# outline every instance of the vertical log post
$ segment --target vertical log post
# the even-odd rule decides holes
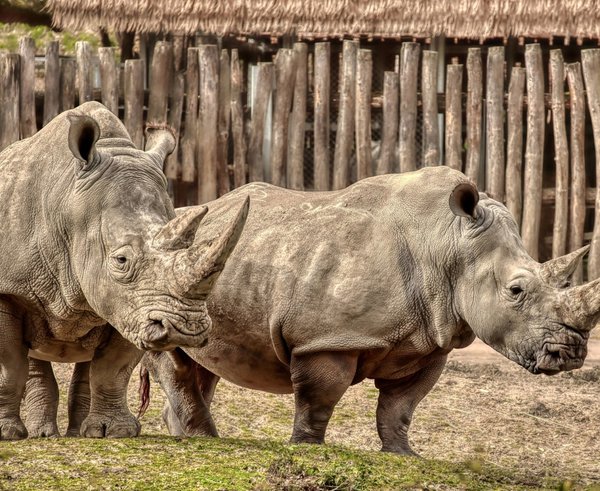
[[[19,44],[19,52],[21,57],[20,64],[20,132],[21,138],[26,138],[31,136],[37,132],[36,120],[35,101],[35,43],[33,39],[29,37],[21,37]]]
[[[145,69],[143,60],[126,60],[124,68],[124,124],[133,142],[138,149],[142,149],[144,144],[143,127],[144,89],[144,77]]]
[[[101,95],[102,103],[114,114],[118,116],[119,102],[119,68],[115,56],[115,48],[105,47],[100,47],[98,51],[100,65],[101,87]]]
[[[330,173],[329,164],[329,138],[330,116],[330,66],[331,50],[329,42],[315,43],[314,66],[314,187],[315,191],[325,191],[329,190]]]
[[[43,122],[44,126],[60,112],[60,79],[61,75],[59,53],[59,41],[50,41],[47,46],[45,55],[44,96]]]
[[[509,86],[508,100],[507,143],[506,195],[506,205],[517,223],[520,227],[522,212],[522,179],[523,137],[523,102],[525,82],[525,68],[516,65],[512,70]]]
[[[77,67],[76,60],[69,58],[65,58],[60,61],[60,111],[64,111],[75,107],[76,89],[76,77]]]
[[[249,181],[264,181],[263,151],[262,149],[263,145],[264,131],[269,101],[272,90],[272,84],[274,69],[273,63],[259,63],[257,68],[256,85],[256,89],[253,107],[251,126],[247,158],[249,167]]]
[[[569,204],[568,197],[569,175],[569,154],[565,118],[564,83],[565,77],[562,53],[560,49],[550,50],[550,68],[549,72],[551,91],[551,101],[556,170],[555,205],[552,246],[552,257],[556,258],[563,255],[567,252],[567,233]]]
[[[228,165],[228,147],[229,135],[231,87],[231,83],[230,62],[228,53],[226,49],[222,49],[219,62],[219,82],[218,105],[218,116],[217,129],[218,133],[217,150],[217,169],[218,197],[226,194],[230,189],[230,185]]]
[[[290,128],[289,143],[289,154],[287,172],[287,184],[289,188],[297,190],[304,190],[304,155],[306,111],[308,83],[308,51],[306,43],[295,43],[294,48],[296,72]]]
[[[539,44],[531,44],[526,46],[525,58],[526,64],[526,80],[528,104],[527,109],[527,136],[525,158],[524,194],[522,233],[524,246],[533,259],[537,260],[539,256],[539,239],[542,197],[543,159],[545,114],[544,105],[544,84],[541,49]]]
[[[585,99],[583,82],[580,63],[565,64],[570,98],[570,122],[571,176],[570,203],[571,201],[569,224],[569,250],[573,251],[581,247],[583,242],[586,206],[585,200],[586,188],[585,165]],[[583,273],[581,265],[573,275],[573,284],[581,284],[583,280]]]
[[[185,131],[181,142],[182,148],[182,182],[193,183],[195,179],[196,169],[197,140],[198,110],[199,76],[199,61],[198,48],[189,48],[187,52],[187,68],[185,78],[186,103],[185,116]]]
[[[422,97],[423,119],[423,166],[432,166],[441,164],[440,163],[438,112],[438,95],[437,91],[438,73],[438,53],[435,51],[423,50],[421,87]]]
[[[504,47],[490,47],[488,51],[487,66],[486,101],[487,113],[486,144],[486,178],[485,189],[493,198],[499,201],[504,201],[504,110],[503,106],[504,98]]]
[[[376,174],[380,175],[394,172],[397,160],[396,151],[398,140],[399,95],[399,82],[397,73],[386,71],[384,75],[383,102],[383,122],[382,137],[380,157],[377,163]]]
[[[594,226],[592,236],[588,267],[588,280],[597,279],[600,275],[600,161],[600,49],[590,49],[582,51],[582,58],[583,70],[587,92],[588,107],[590,112],[594,138],[596,170],[596,192]]]
[[[77,76],[79,100],[79,104],[93,100],[92,60],[90,44],[85,41],[76,41],[76,48],[77,70]]]
[[[479,184],[479,173],[481,156],[480,153],[482,124],[482,94],[483,90],[482,77],[481,48],[469,48],[467,58],[467,97],[466,120],[466,157],[465,172],[467,176],[475,182]]]
[[[344,41],[343,46],[342,66],[340,70],[340,95],[334,156],[334,161],[333,190],[344,189],[349,184],[350,178],[350,160],[352,151],[353,141],[355,109],[355,92],[356,62],[358,47],[358,43],[354,41]]]
[[[445,122],[446,129],[445,134],[445,164],[454,169],[462,171],[462,111],[462,79],[463,65],[457,64],[457,60],[453,60],[453,64],[447,66]]]
[[[173,72],[173,50],[171,42],[159,41],[154,45],[154,54],[152,58],[151,75],[152,82],[150,87],[147,122],[163,124],[167,123],[167,116],[169,92],[171,85],[171,79]]]
[[[0,53],[0,152],[12,143],[19,140],[19,92],[20,64],[20,56],[16,54]]]
[[[242,68],[237,49],[233,49],[231,55],[231,98],[230,102],[231,108],[231,127],[233,142],[234,182],[234,187],[239,187],[247,182],[246,149],[246,145],[244,129],[244,118],[241,93],[242,91]]]
[[[184,84],[184,75],[181,73],[175,73],[171,78],[171,85],[169,99],[168,125],[174,130],[176,137],[176,145],[174,150],[167,158],[165,165],[165,174],[167,178],[173,181],[177,180],[181,172],[181,162],[179,156],[180,138],[179,138],[183,108]]]
[[[372,176],[373,170],[371,140],[371,96],[372,74],[372,55],[370,50],[361,49],[358,53],[357,58],[356,95],[355,118],[356,147],[357,169],[357,180],[363,179]]]
[[[216,45],[201,45],[199,49],[200,89],[200,98],[198,136],[199,147],[198,172],[198,197],[199,203],[205,203],[217,198],[217,132],[219,81],[219,53]]]
[[[399,148],[400,172],[414,171],[416,168],[416,130],[417,108],[417,86],[418,66],[420,50],[419,44],[404,42],[401,48],[400,75],[400,111]]]
[[[281,48],[278,52],[275,60],[276,78],[276,88],[274,106],[272,133],[271,164],[272,178],[272,183],[277,186],[286,187],[286,174],[287,176],[286,164],[288,137],[289,118],[292,102],[295,80],[295,57],[292,49]]]

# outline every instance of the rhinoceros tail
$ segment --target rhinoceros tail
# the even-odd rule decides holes
[[[142,364],[140,367],[140,374],[139,395],[140,403],[138,411],[138,419],[142,417],[145,413],[148,408],[150,401],[150,378],[149,371]]]

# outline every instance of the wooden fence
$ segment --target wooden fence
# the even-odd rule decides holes
[[[241,61],[237,50],[219,50],[214,44],[188,48],[186,71],[175,71],[173,46],[167,42],[157,42],[148,71],[143,60],[128,60],[119,65],[114,48],[100,48],[96,56],[85,42],[78,42],[76,59],[60,57],[58,42],[46,46],[42,88],[34,89],[36,77],[35,47],[31,39],[23,38],[19,54],[0,54],[0,150],[17,139],[30,136],[60,112],[88,100],[98,99],[122,119],[136,145],[144,145],[144,121],[166,122],[180,134],[179,145],[164,168],[177,206],[209,201],[246,182],[266,179],[279,186],[320,191],[343,188],[353,181],[375,174],[412,171],[422,166],[442,164],[463,171],[491,196],[507,205],[520,225],[525,247],[535,259],[561,255],[591,240],[588,277],[600,277],[600,207],[596,205],[594,219],[586,233],[586,210],[600,200],[593,175],[586,176],[584,144],[586,107],[591,117],[596,155],[596,175],[600,175],[600,49],[581,50],[581,62],[564,64],[561,49],[550,50],[548,93],[544,91],[545,77],[540,44],[528,44],[525,49],[525,66],[507,66],[504,47],[469,48],[464,67],[456,58],[445,68],[445,92],[438,92],[438,53],[409,42],[402,44],[395,70],[384,72],[382,93],[372,92],[373,69],[371,52],[354,41],[344,41],[341,59],[332,59],[330,43],[296,44],[291,49],[280,49],[273,61],[250,65]],[[554,168],[550,173],[555,182],[543,188],[545,135],[553,135]],[[373,141],[372,116],[379,112],[382,119],[380,139]],[[551,240],[545,241],[542,219],[550,216]],[[333,72],[338,74],[339,83],[334,87]],[[304,166],[309,155],[314,165]],[[549,241],[552,253],[543,249]],[[335,146],[329,143],[335,133]]]

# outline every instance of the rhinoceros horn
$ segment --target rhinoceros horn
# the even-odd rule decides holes
[[[154,164],[162,171],[165,158],[175,149],[176,141],[173,130],[170,129],[167,125],[149,124],[146,129],[146,134],[147,138],[145,148],[146,153],[151,159]]]
[[[596,325],[600,319],[600,278],[583,285],[567,289],[562,293],[562,297],[559,308],[565,323],[581,331],[587,332],[592,330]]]
[[[568,283],[571,276],[575,271],[581,262],[585,254],[589,251],[590,246],[588,245],[566,255],[547,261],[541,265],[540,274],[542,279],[547,283],[553,286],[561,287]]]
[[[236,245],[241,234],[247,218],[249,209],[249,197],[247,197],[228,228],[212,240],[207,240],[202,237],[204,231],[198,225],[207,211],[207,207],[197,207],[191,208],[170,222],[155,236],[153,244],[164,250],[178,249],[187,247],[183,253],[177,258],[174,271],[177,288],[180,294],[186,296],[202,297],[208,295],[214,282],[223,268],[227,259]],[[189,241],[192,231],[194,231],[193,241]]]

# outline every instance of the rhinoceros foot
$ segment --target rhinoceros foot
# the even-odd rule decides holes
[[[27,430],[25,426],[18,416],[13,418],[4,418],[0,419],[0,440],[18,440],[27,438],[28,434]]]
[[[120,438],[135,437],[139,435],[141,426],[138,420],[130,413],[104,414],[91,412],[83,422],[81,428],[81,436],[92,438],[100,438],[104,437],[113,438]]]
[[[53,438],[60,437],[60,435],[56,422],[52,421],[43,421],[31,423],[27,420],[27,426],[28,434],[29,438]]]
[[[383,445],[381,449],[382,452],[387,452],[405,456],[417,457],[421,457],[419,454],[412,450],[411,446],[407,444],[405,445],[397,446],[389,446]]]

